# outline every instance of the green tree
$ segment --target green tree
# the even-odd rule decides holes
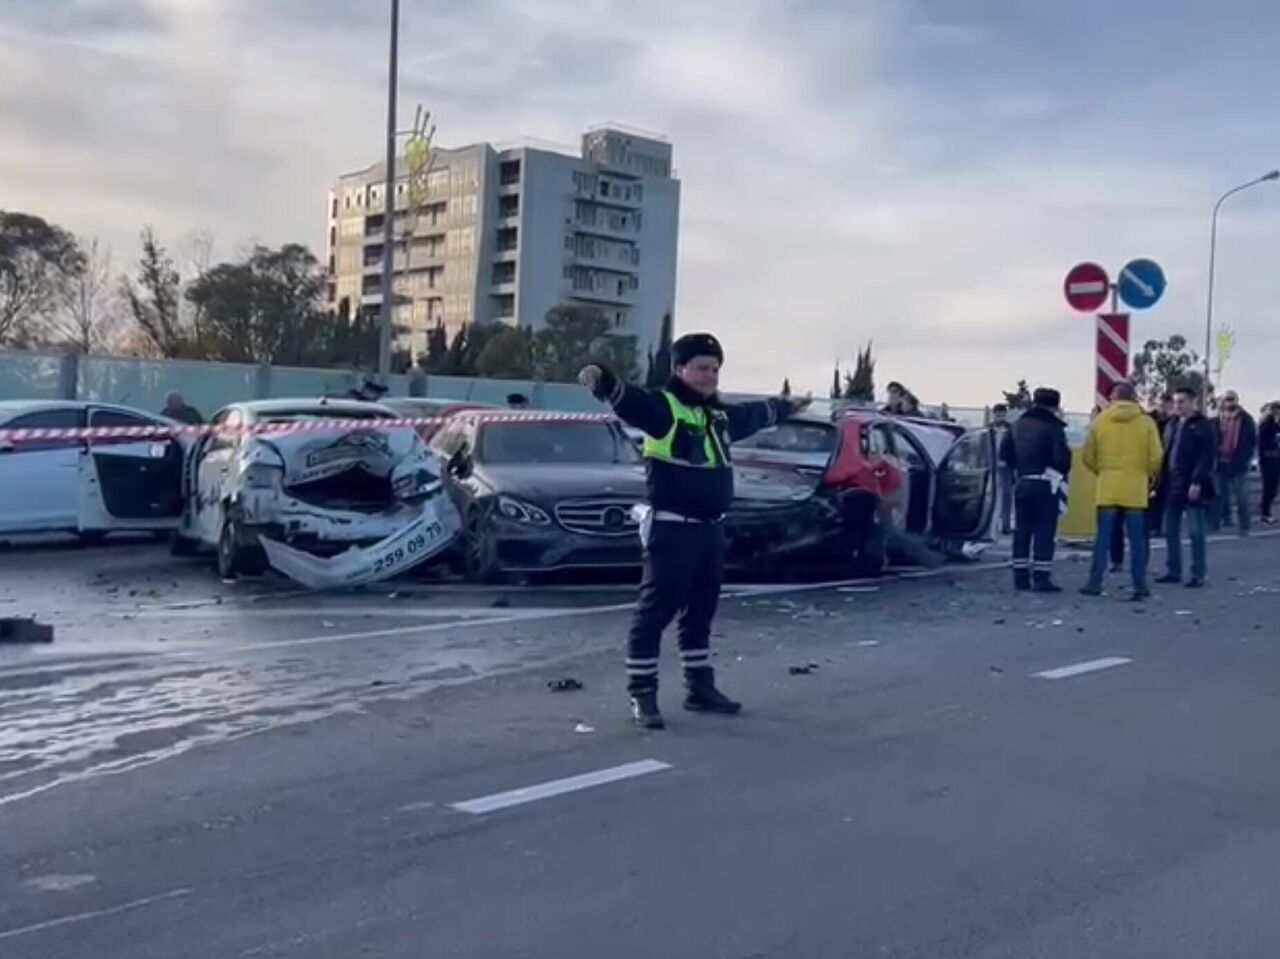
[[[142,249],[138,264],[136,281],[126,277],[122,279],[121,294],[137,327],[155,353],[166,358],[180,357],[190,352],[190,343],[179,310],[181,280],[173,260],[166,251],[151,227],[147,225],[141,233]]]
[[[202,334],[198,349],[206,359],[288,365],[310,365],[324,359],[320,326],[337,321],[335,316],[325,313],[322,306],[326,277],[314,255],[300,244],[286,244],[277,250],[256,245],[242,262],[217,264],[191,283],[184,296],[202,315]]]
[[[80,273],[84,265],[83,256],[71,234],[37,216],[0,210],[0,343],[22,344],[40,336],[42,325],[56,309],[58,300],[74,276]]]
[[[583,365],[593,361],[605,363],[622,379],[633,382],[637,379],[635,338],[612,335],[609,322],[599,309],[574,303],[555,306],[547,313],[545,326],[535,334],[533,346],[534,368],[542,378],[554,382],[573,382]]]
[[[666,385],[671,376],[672,368],[671,350],[673,339],[673,324],[672,317],[670,313],[664,315],[662,323],[659,342],[657,352],[650,352],[645,382],[649,388],[659,388]]]
[[[1195,350],[1190,349],[1186,338],[1178,334],[1174,334],[1163,340],[1152,339],[1145,342],[1133,361],[1132,380],[1142,399],[1149,404],[1157,402],[1164,393],[1182,386],[1189,387],[1202,394],[1212,396],[1213,384],[1208,384],[1206,393],[1202,359]]]
[[[1019,379],[1013,391],[1002,391],[1006,404],[1010,410],[1023,410],[1032,407],[1032,394],[1025,379]]]
[[[784,397],[790,397],[792,393],[791,385],[788,377],[784,377],[784,381],[782,387],[780,395]]]
[[[533,335],[529,330],[519,327],[506,327],[488,341],[476,360],[476,370],[479,376],[510,379],[526,379],[532,376],[533,364]]]
[[[843,395],[843,389],[841,379],[841,373],[838,361],[833,369],[833,379],[830,394],[830,399],[840,399]]]
[[[874,378],[875,362],[872,351],[872,344],[868,343],[864,348],[858,351],[854,373],[851,375],[845,374],[844,397],[860,403],[873,403],[875,399],[875,389]]]

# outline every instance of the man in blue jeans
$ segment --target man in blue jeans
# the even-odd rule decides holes
[[[1096,475],[1097,530],[1089,580],[1080,593],[1090,596],[1102,596],[1102,583],[1117,524],[1123,523],[1128,536],[1132,562],[1133,589],[1130,598],[1140,602],[1150,596],[1147,581],[1148,543],[1146,533],[1146,511],[1149,505],[1150,491],[1162,468],[1162,446],[1157,426],[1136,401],[1136,390],[1130,382],[1119,382],[1112,389],[1109,406],[1091,424],[1081,455],[1083,465]]]
[[[1213,426],[1199,411],[1196,390],[1182,386],[1174,394],[1174,417],[1166,427],[1165,445],[1166,451],[1163,480],[1166,497],[1165,527],[1167,542],[1167,572],[1156,582],[1165,584],[1182,583],[1182,523],[1185,515],[1191,545],[1191,575],[1184,585],[1190,588],[1204,587],[1207,574],[1207,508],[1214,495],[1214,474],[1217,450]]]
[[[1238,394],[1232,389],[1223,394],[1218,417],[1213,422],[1215,443],[1217,448],[1217,466],[1216,481],[1218,498],[1213,511],[1214,530],[1231,523],[1233,502],[1238,516],[1238,532],[1241,537],[1248,537],[1250,530],[1250,510],[1246,492],[1246,481],[1257,447],[1257,428],[1253,417],[1241,407]]]

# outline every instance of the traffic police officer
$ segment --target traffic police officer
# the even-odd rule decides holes
[[[1006,433],[1001,444],[1000,460],[1013,470],[1016,480],[1014,491],[1015,521],[1012,564],[1016,589],[1050,593],[1062,591],[1051,578],[1059,513],[1059,493],[1069,474],[1072,458],[1059,408],[1061,400],[1058,390],[1040,387],[1033,393],[1033,406],[1024,412]]]
[[[742,707],[717,689],[708,646],[722,582],[726,539],[722,522],[732,503],[734,483],[729,444],[773,425],[810,403],[808,399],[723,404],[717,393],[723,350],[716,338],[704,332],[682,336],[671,347],[674,375],[663,389],[646,390],[626,384],[601,365],[584,367],[578,379],[598,398],[609,403],[621,420],[645,433],[643,448],[647,472],[648,508],[640,526],[645,561],[639,599],[629,636],[626,665],[634,720],[644,729],[661,729],[665,724],[657,704],[660,639],[665,628],[678,613],[679,647],[687,693],[683,706],[690,711],[735,714]]]

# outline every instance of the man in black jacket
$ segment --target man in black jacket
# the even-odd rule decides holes
[[[1185,585],[1192,588],[1203,587],[1207,573],[1207,507],[1214,497],[1214,477],[1216,458],[1215,432],[1209,420],[1199,412],[1197,392],[1188,386],[1175,391],[1174,418],[1167,424],[1164,444],[1166,452],[1160,483],[1165,492],[1165,530],[1167,541],[1167,571],[1155,582],[1166,584],[1182,582],[1182,519],[1186,517],[1191,547],[1191,577]]]
[[[1268,526],[1273,525],[1272,509],[1277,493],[1280,489],[1280,402],[1273,402],[1264,407],[1258,430],[1258,454],[1263,483],[1261,505],[1261,522]]]
[[[665,627],[679,613],[679,646],[687,693],[683,706],[690,711],[735,714],[742,706],[719,692],[710,663],[709,638],[722,584],[726,543],[723,521],[732,504],[734,479],[729,444],[779,422],[809,404],[809,397],[727,405],[720,400],[717,390],[723,350],[710,334],[688,334],[671,345],[674,375],[663,390],[645,390],[626,384],[600,365],[586,366],[578,378],[597,398],[609,402],[620,419],[645,433],[644,452],[647,467],[648,511],[640,526],[645,562],[640,594],[629,637],[626,663],[633,718],[644,729],[661,729],[665,724],[657,705],[660,639]]]
[[[1070,472],[1071,455],[1059,409],[1061,398],[1057,389],[1039,388],[1033,394],[1033,406],[1020,417],[1002,441],[1000,459],[1012,469],[1017,477],[1014,494],[1016,516],[1012,564],[1016,589],[1050,593],[1062,592],[1051,579],[1059,512],[1059,492]]]

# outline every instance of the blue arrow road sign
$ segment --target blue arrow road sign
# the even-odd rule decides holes
[[[1120,273],[1118,280],[1118,293],[1121,300],[1129,307],[1135,309],[1144,309],[1152,307],[1159,301],[1166,287],[1166,278],[1159,265],[1148,259],[1135,259],[1126,264]]]

